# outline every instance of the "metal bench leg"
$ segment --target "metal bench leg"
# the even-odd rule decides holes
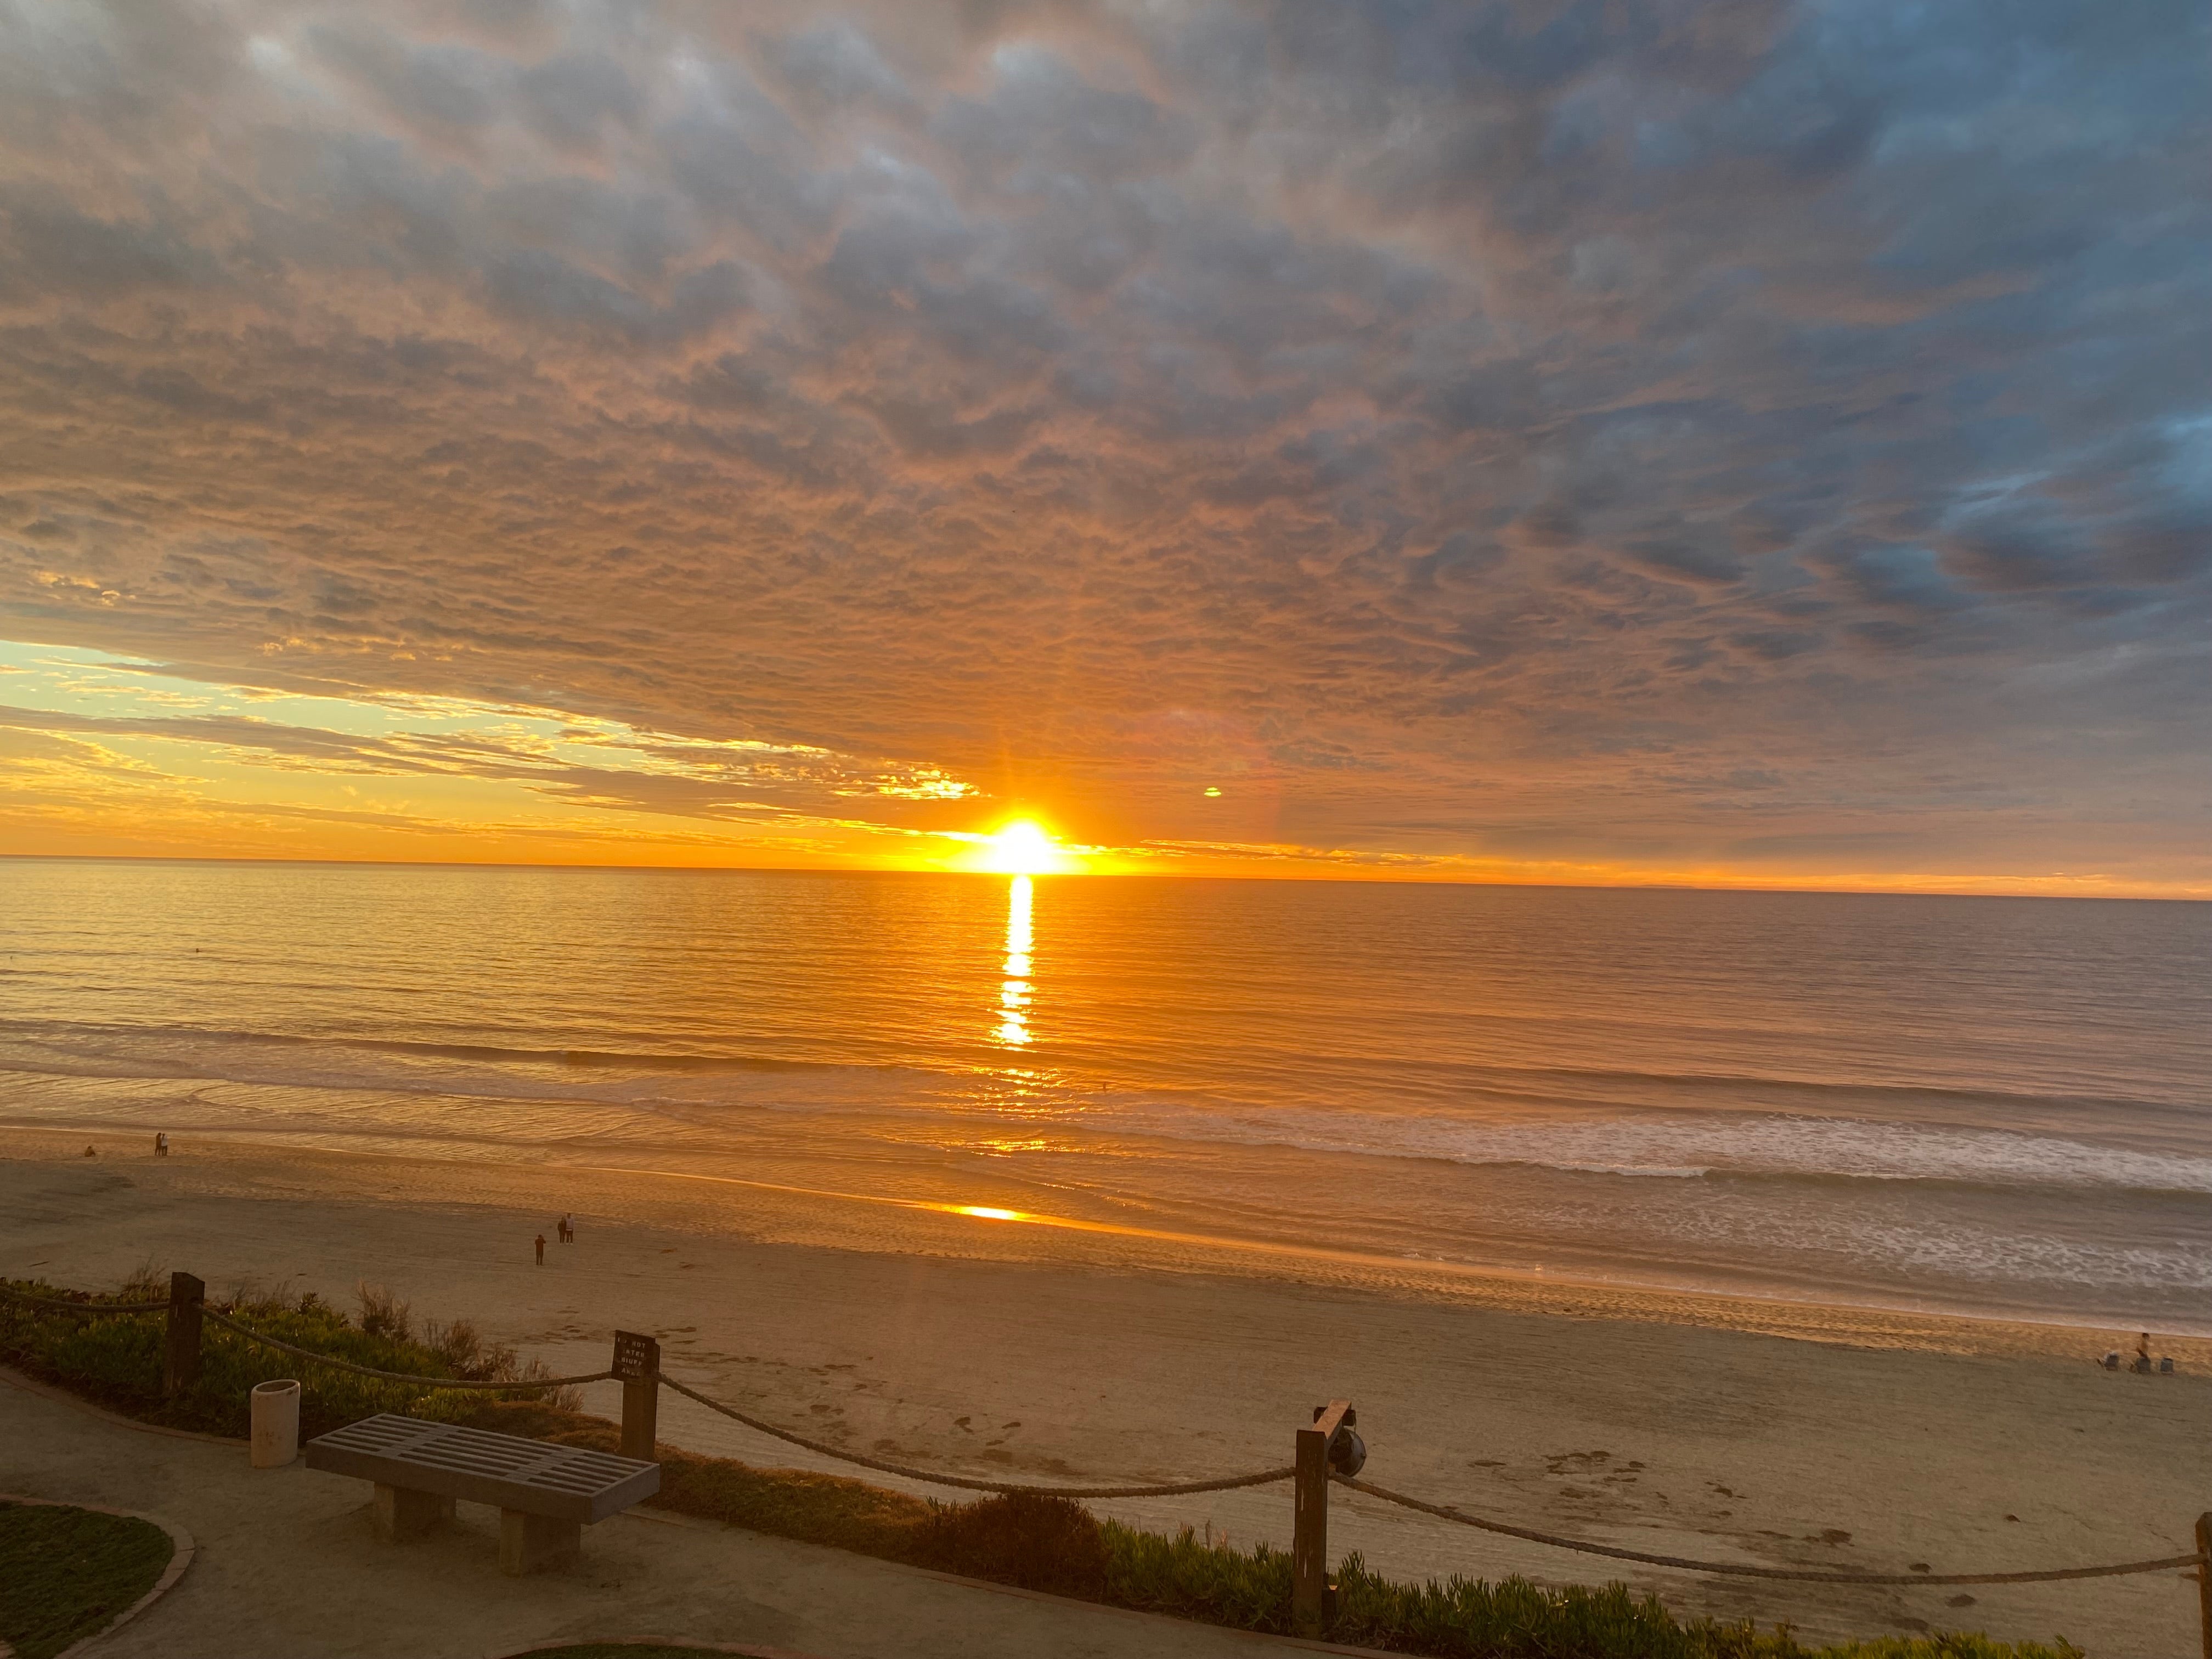
[[[524,1576],[571,1563],[580,1555],[581,1524],[511,1510],[501,1510],[500,1569],[507,1576]]]
[[[376,1482],[373,1506],[373,1524],[376,1538],[384,1542],[396,1542],[421,1535],[455,1515],[455,1499],[436,1494]]]

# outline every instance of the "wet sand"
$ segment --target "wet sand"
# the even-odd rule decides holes
[[[103,1137],[0,1131],[0,1272],[100,1287],[147,1263],[191,1269],[221,1291],[244,1281],[349,1298],[360,1279],[390,1286],[422,1317],[465,1318],[563,1372],[602,1367],[615,1327],[658,1333],[672,1374],[822,1440],[934,1468],[1043,1481],[1188,1480],[1288,1462],[1292,1430],[1319,1400],[1353,1398],[1377,1482],[1520,1524],[1662,1553],[1826,1570],[1967,1571],[2079,1565],[2179,1553],[2212,1493],[2212,1344],[2171,1342],[2181,1376],[2108,1375],[2088,1362],[2124,1334],[1677,1297],[1537,1282],[1286,1283],[1232,1261],[1169,1272],[1142,1241],[1073,1235],[936,1211],[833,1204],[770,1188],[557,1166],[386,1157],[258,1143],[193,1143],[157,1163],[140,1138]],[[1340,1493],[1330,1540],[1394,1575],[1526,1575],[1554,1583],[1624,1577],[1686,1611],[1781,1620],[1821,1638],[1969,1627],[2010,1638],[2068,1636],[2097,1655],[2170,1655],[2195,1642],[2196,1585],[2181,1575],[1966,1590],[1786,1586],[1618,1564],[1505,1540]],[[1288,1544],[1286,1488],[1096,1506],[1153,1527],[1188,1524]],[[664,1438],[764,1463],[832,1468],[666,1395]],[[550,1243],[562,1212],[577,1217],[575,1245]],[[615,1389],[598,1384],[586,1403],[614,1413]]]

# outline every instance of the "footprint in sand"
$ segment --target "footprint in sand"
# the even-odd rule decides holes
[[[1603,1449],[1586,1452],[1574,1452],[1553,1455],[1546,1461],[1548,1472],[1555,1475],[1593,1473],[1596,1467],[1610,1461],[1610,1454]]]

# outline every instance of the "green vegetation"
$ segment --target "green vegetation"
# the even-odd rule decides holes
[[[21,1659],[48,1659],[110,1623],[152,1589],[173,1553],[173,1541],[162,1528],[145,1521],[73,1508],[0,1502],[0,1640],[11,1644]]]
[[[296,1376],[301,1382],[301,1431],[303,1439],[382,1411],[447,1421],[467,1415],[485,1403],[483,1393],[391,1382],[318,1366],[254,1343],[210,1322],[204,1326],[200,1376],[193,1387],[176,1400],[164,1398],[161,1386],[166,1325],[163,1314],[83,1317],[0,1297],[0,1360],[146,1422],[240,1437],[249,1430],[248,1392],[260,1382]],[[407,1306],[373,1286],[362,1286],[359,1317],[352,1319],[311,1293],[283,1298],[241,1287],[212,1306],[282,1340],[377,1369],[455,1379],[515,1380],[520,1389],[544,1371],[538,1364],[519,1365],[511,1349],[483,1343],[465,1322],[413,1331]],[[33,1280],[4,1280],[9,1289],[90,1306],[167,1297],[167,1277],[144,1270],[112,1296],[91,1297]]]
[[[1290,1557],[1263,1544],[1249,1550],[1192,1534],[1162,1535],[1097,1519],[1071,1501],[1026,1494],[950,1505],[925,1501],[851,1479],[787,1469],[764,1469],[663,1445],[659,1507],[766,1534],[1036,1589],[1264,1632],[1289,1631]],[[1550,1589],[1518,1578],[1405,1584],[1371,1575],[1354,1554],[1338,1571],[1337,1640],[1437,1659],[2081,1659],[2070,1643],[2004,1644],[1978,1635],[1934,1634],[1808,1650],[1787,1631],[1684,1617],[1620,1584]],[[160,1316],[79,1321],[0,1300],[0,1358],[144,1419],[236,1433],[246,1426],[246,1390],[270,1376],[302,1376],[302,1434],[311,1435],[378,1411],[392,1411],[611,1452],[619,1444],[617,1425],[542,1388],[520,1399],[380,1382],[307,1365],[209,1326],[200,1385],[179,1402],[161,1400]],[[289,1301],[240,1295],[231,1305],[271,1335],[364,1364],[432,1376],[513,1377],[526,1389],[531,1373],[460,1325],[412,1334],[405,1307],[365,1286],[357,1320],[309,1297]],[[546,1650],[535,1659],[638,1659],[686,1651],[606,1645]],[[141,1281],[112,1299],[141,1300],[159,1292]],[[40,1295],[69,1294],[25,1284]]]

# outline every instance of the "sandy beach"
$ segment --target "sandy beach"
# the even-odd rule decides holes
[[[100,1287],[148,1263],[198,1272],[212,1285],[307,1287],[344,1303],[363,1279],[391,1287],[422,1318],[465,1318],[562,1372],[598,1368],[616,1326],[659,1333],[672,1374],[819,1438],[935,1468],[1048,1480],[1195,1479],[1288,1462],[1292,1430],[1316,1401],[1343,1395],[1357,1402],[1376,1481],[1520,1524],[1662,1553],[1821,1570],[1973,1571],[2074,1565],[2179,1553],[2212,1490],[2208,1345],[2173,1341],[2179,1376],[2108,1375],[2089,1362],[2124,1334],[1723,1301],[1509,1280],[1415,1289],[1286,1281],[1240,1270],[1161,1272],[1140,1241],[1048,1233],[966,1215],[843,1206],[730,1182],[204,1141],[157,1163],[137,1137],[73,1135],[16,1129],[0,1133],[0,1272]],[[1972,1591],[1790,1586],[1616,1565],[1497,1538],[1340,1494],[1331,1544],[1391,1573],[1599,1581],[1621,1575],[1686,1610],[1784,1620],[1824,1638],[1960,1626],[2010,1638],[2067,1636],[2097,1655],[2170,1655],[2194,1640],[2195,1585],[2178,1574]],[[1285,1489],[1097,1506],[1133,1521],[1288,1542]],[[663,1437],[758,1462],[828,1468],[670,1396]],[[532,1265],[531,1239],[568,1211],[579,1238]],[[612,1385],[598,1385],[586,1404],[616,1411]]]

